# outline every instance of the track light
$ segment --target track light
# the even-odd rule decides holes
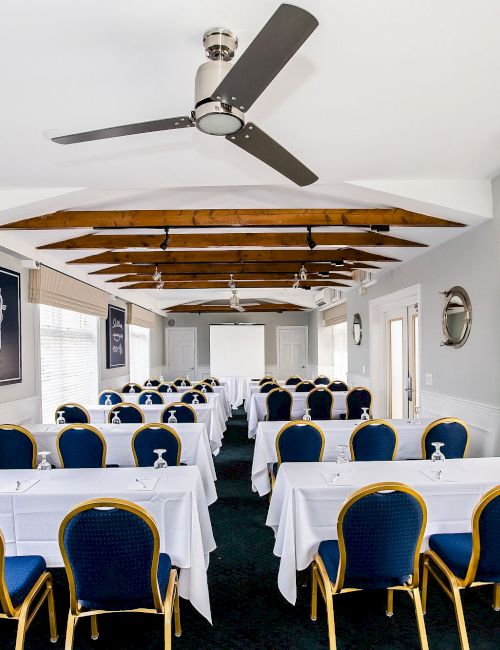
[[[300,280],[307,280],[308,275],[307,272],[307,271],[304,265],[303,264],[299,272],[300,278]]]
[[[312,233],[312,229],[309,225],[309,227],[307,227],[307,232],[306,241],[310,249],[313,250],[317,245],[317,244],[313,238]]]
[[[228,282],[228,287],[233,290],[236,289],[236,282],[235,282],[233,274],[230,274],[230,278]]]
[[[380,224],[382,225],[371,225],[370,227],[370,231],[375,232],[389,232],[390,230],[390,226],[385,224]]]
[[[165,234],[165,238],[163,242],[160,244],[160,248],[165,251],[167,249],[169,238],[169,229],[170,228],[166,227],[164,229]]]
[[[157,266],[155,266],[155,272],[153,276],[153,280],[156,282],[157,282],[161,281],[162,277],[161,272],[159,271]]]
[[[340,267],[344,266],[344,261],[341,259],[336,259],[331,261],[331,265],[335,267]]]
[[[293,289],[297,289],[300,288],[300,281],[298,275],[299,274],[295,274],[294,278],[294,282],[292,286]]]

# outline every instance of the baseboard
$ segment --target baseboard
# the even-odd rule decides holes
[[[468,455],[472,457],[500,455],[500,407],[452,396],[422,390],[421,395],[422,416],[431,418],[454,417],[462,419],[468,424],[471,430],[471,441]]]
[[[40,399],[35,395],[30,397],[0,404],[0,423],[5,424],[16,424],[22,426],[27,426],[36,423],[41,422],[41,416]]]

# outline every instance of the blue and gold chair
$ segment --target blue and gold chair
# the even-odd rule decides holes
[[[151,399],[152,404],[163,404],[164,402],[163,395],[159,391],[151,389],[145,389],[139,396],[138,401],[139,405],[145,405],[149,395]]]
[[[425,503],[419,494],[404,484],[387,482],[374,484],[362,488],[353,493],[341,508],[337,522],[337,540],[322,541],[312,563],[311,620],[317,621],[317,597],[318,585],[326,603],[330,650],[336,649],[333,597],[345,593],[370,589],[388,589],[386,615],[393,616],[393,591],[406,591],[413,600],[422,650],[428,650],[428,646],[419,587],[419,553],[426,525],[427,513]]]
[[[460,591],[469,587],[476,587],[493,584],[493,609],[500,612],[500,549],[499,545],[500,529],[500,485],[487,492],[475,507],[472,517],[472,533],[465,532],[430,535],[429,540],[429,549],[424,555],[422,582],[422,599],[424,614],[426,609],[428,574],[430,572],[454,605],[462,650],[469,650],[469,645]]]
[[[150,378],[145,381],[143,385],[146,388],[157,388],[160,384],[161,383],[158,379],[154,378],[152,379]]]
[[[200,391],[194,390],[191,389],[183,393],[180,402],[188,404],[192,404],[195,396],[196,395],[200,404],[207,403],[208,399],[206,395]]]
[[[351,456],[352,461],[386,461],[395,460],[398,446],[399,438],[397,430],[392,424],[383,420],[371,420],[362,423],[355,428],[351,435],[349,443]]]
[[[280,386],[277,382],[271,381],[270,381],[261,385],[259,389],[259,393],[268,393],[272,390],[276,388],[280,388]]]
[[[36,469],[37,445],[34,436],[27,430],[21,426],[5,424],[0,426],[0,469]]]
[[[316,385],[321,385],[328,386],[330,382],[330,378],[325,375],[324,375],[319,374],[312,382]]]
[[[214,389],[209,383],[205,382],[200,382],[202,383],[198,383],[193,386],[193,390],[198,390],[198,391],[211,393],[215,392]],[[201,389],[205,389],[204,391]]]
[[[310,409],[310,415],[313,420],[329,420],[333,418],[334,395],[325,387],[323,386],[319,386],[308,393],[306,400],[306,407]]]
[[[210,376],[210,377],[205,378],[203,381],[203,383],[212,384],[212,381],[216,386],[220,386],[220,380],[215,377]]]
[[[173,383],[175,385],[179,387],[182,386],[191,386],[191,382],[189,379],[180,377],[181,378],[176,378]]]
[[[372,402],[373,400],[371,392],[365,387],[355,387],[348,391],[346,398],[346,414],[345,418],[341,417],[341,419],[361,419],[363,408],[367,408],[370,418],[372,414]]]
[[[112,390],[103,390],[99,395],[98,401],[99,405],[104,405],[108,397],[108,395],[112,404],[122,403],[122,395],[118,391]]]
[[[177,394],[178,390],[177,386],[172,383],[163,383],[158,386],[158,392],[163,393],[170,393],[175,392]]]
[[[293,376],[288,377],[285,382],[285,386],[295,386],[303,381],[302,378],[297,375],[293,375]]]
[[[261,378],[258,384],[260,386],[261,386],[266,383],[271,382],[277,383],[273,376],[267,375],[265,375],[265,376]]]
[[[132,438],[132,449],[136,466],[147,467],[152,467],[157,457],[153,449],[165,449],[166,451],[163,457],[169,466],[176,466],[180,465],[180,461],[182,448],[181,440],[175,430],[165,424],[146,424],[135,432]]]
[[[276,441],[277,463],[274,464],[271,479],[272,488],[274,486],[274,482],[281,464],[285,462],[321,462],[323,457],[325,442],[324,434],[320,427],[313,422],[298,420],[289,422],[281,428],[276,437]]]
[[[309,392],[315,389],[316,385],[312,381],[308,380],[303,380],[305,381],[302,381],[298,384],[296,386],[295,392],[299,393],[302,392]]]
[[[161,415],[161,423],[168,423],[168,419],[173,411],[178,423],[197,423],[197,415],[195,409],[188,404],[185,404],[181,402],[173,402],[164,408]]]
[[[5,543],[3,535],[0,530],[0,618],[17,621],[17,630],[15,650],[23,650],[26,634],[33,620],[43,603],[47,599],[49,616],[51,642],[56,643],[58,639],[52,577],[51,573],[47,572],[45,559],[41,556],[34,555],[5,557]]]
[[[132,393],[138,393],[142,392],[143,388],[142,386],[138,384],[133,382],[126,383],[123,387],[121,392],[125,394]]]
[[[83,423],[90,424],[90,415],[86,408],[79,404],[73,403],[67,403],[59,406],[55,411],[55,421],[57,421],[59,411],[64,418],[66,423]]]
[[[70,511],[62,521],[59,531],[59,544],[68,578],[70,597],[65,650],[72,650],[76,623],[80,618],[91,617],[91,638],[98,639],[98,616],[115,612],[142,613],[154,613],[164,616],[165,650],[171,650],[172,611],[175,619],[175,636],[181,636],[177,570],[173,568],[169,555],[160,552],[160,539],[155,521],[145,509],[133,503],[120,499],[100,498],[83,502]]]
[[[464,421],[456,418],[441,418],[429,424],[424,431],[422,438],[422,457],[429,460],[435,449],[432,445],[433,442],[443,442],[442,451],[446,458],[462,458],[466,456],[470,435],[468,426]]]
[[[106,467],[106,458],[107,446],[104,438],[101,432],[95,428],[87,424],[81,425],[70,425],[64,428],[57,434],[56,445],[61,468],[93,468]]]
[[[332,380],[328,385],[328,389],[332,392],[348,391],[349,390],[348,386],[344,381],[338,380]]]
[[[116,412],[120,412],[118,414],[121,423],[144,423],[144,415],[142,410],[137,405],[130,403],[123,402],[116,405],[108,411],[108,423],[112,423],[112,420]]]
[[[267,394],[266,401],[266,421],[287,421],[291,420],[291,416],[293,400],[292,394],[284,388],[280,387],[274,389]]]

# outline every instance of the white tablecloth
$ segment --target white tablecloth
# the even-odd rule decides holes
[[[213,402],[193,406],[197,416],[197,422],[206,424],[212,451],[216,456],[222,444],[223,433],[225,430],[225,423],[221,422],[220,411],[216,410]],[[168,393],[169,399],[165,399],[165,404],[161,405],[153,405],[149,406],[145,405],[139,406],[143,412],[146,423],[156,423],[161,422],[161,414],[167,403],[171,403],[180,400],[171,397]],[[91,420],[91,424],[99,425],[108,422],[108,412],[114,408],[102,405],[94,404],[85,406],[90,415]]]
[[[266,412],[266,401],[268,393],[256,393],[251,396],[250,406],[248,412],[248,433],[249,437],[254,437],[257,431],[258,423],[265,420]],[[308,393],[298,393],[292,392],[293,399],[292,408],[292,419],[301,419],[305,412]],[[334,400],[333,417],[338,419],[340,415],[346,413],[346,392],[334,392]]]
[[[267,494],[271,490],[268,467],[277,462],[276,445],[276,435],[287,422],[269,422],[263,421],[258,423],[253,459],[252,472],[252,489],[262,495]],[[397,453],[397,460],[422,458],[421,439],[424,429],[432,420],[422,420],[418,423],[405,420],[386,420],[395,426],[399,434],[399,441]],[[325,445],[323,457],[324,462],[336,460],[339,453],[338,444],[348,445],[352,431],[362,422],[354,420],[318,420],[314,422],[323,430],[325,437]],[[350,451],[348,447],[345,454],[350,458]]]
[[[329,486],[324,475],[339,472],[337,463],[285,463],[280,467],[272,497],[266,523],[276,532],[274,554],[281,558],[278,579],[279,589],[286,599],[294,605],[296,598],[296,571],[307,569],[322,540],[337,539],[337,517],[343,503],[356,490],[363,486],[384,481],[394,481],[404,483],[417,490],[426,502],[428,517],[425,540],[433,533],[470,532],[472,511],[483,494],[500,482],[500,457],[446,460],[445,480],[436,481],[421,472],[432,472],[431,461],[354,462],[347,465],[346,474],[340,477],[341,484]],[[447,481],[446,476],[456,481]]]
[[[199,470],[193,467],[170,467],[160,471],[152,468],[78,469],[53,470],[24,493],[4,493],[5,488],[17,480],[26,480],[40,478],[35,470],[0,470],[0,526],[5,538],[8,555],[43,555],[49,567],[63,567],[58,542],[58,532],[61,521],[71,508],[90,498],[109,497],[130,500],[143,507],[154,517],[160,533],[161,551],[169,554],[174,565],[180,568],[179,583],[180,595],[189,600],[198,611],[210,621],[211,615],[206,571],[210,554],[216,547]],[[135,478],[159,477],[154,491],[135,490]]]
[[[247,388],[250,378],[242,376],[232,376],[230,377],[222,377],[221,381],[226,388],[227,386],[228,395],[232,408],[236,409],[241,406],[245,398]]]
[[[197,465],[200,471],[208,506],[217,500],[215,484],[216,475],[205,423],[178,423],[172,426],[179,436],[181,441],[181,462],[190,465]],[[141,425],[133,424],[100,424],[98,428],[104,436],[107,447],[106,464],[117,464],[121,467],[134,467],[135,463],[131,444],[132,436]],[[60,425],[35,424],[29,426],[29,430],[35,437],[39,450],[51,451],[50,461],[55,467],[60,467],[59,458],[56,447],[57,432],[64,427]]]
[[[222,409],[222,413],[225,421],[231,417],[231,405],[228,396],[228,391],[224,385],[211,387],[213,388],[213,393],[219,395],[219,400],[217,400],[217,406]],[[138,404],[140,393],[129,393],[123,394],[122,392],[122,400],[128,402]],[[178,393],[177,401],[180,401],[182,393],[183,393],[193,388],[189,386],[184,387],[180,386],[176,388]],[[176,396],[176,393],[162,393],[165,402],[166,402],[172,399],[172,395]],[[208,398],[212,393],[207,392],[206,394]],[[195,385],[196,381],[192,383]],[[156,390],[153,387],[152,390]]]

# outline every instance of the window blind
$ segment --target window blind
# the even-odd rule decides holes
[[[333,375],[335,379],[347,381],[348,366],[347,335],[347,322],[345,319],[344,321],[336,323],[332,326],[332,335],[333,339],[332,343],[333,357]]]
[[[336,323],[342,322],[347,320],[347,303],[344,302],[331,308],[324,311],[324,324],[328,326],[332,325]]]
[[[76,402],[84,405],[96,403],[98,391],[98,317],[41,304],[40,309],[41,390],[43,422],[53,422],[55,409],[64,402]]]
[[[143,385],[145,381],[149,378],[150,368],[150,329],[135,325],[128,325],[129,335],[129,348],[130,370],[130,381]]]
[[[156,325],[156,316],[154,312],[149,311],[134,304],[128,302],[127,307],[127,324],[131,325],[140,326],[144,328],[154,328]]]

